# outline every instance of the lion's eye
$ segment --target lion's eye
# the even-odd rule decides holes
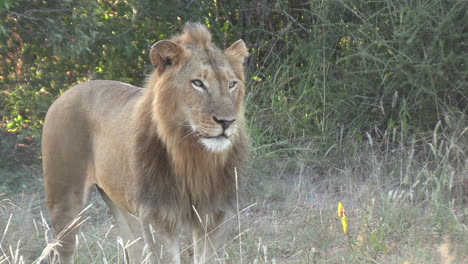
[[[229,85],[229,89],[231,90],[234,90],[237,86],[237,82],[233,81],[235,82],[231,82]]]
[[[191,83],[194,88],[198,90],[202,90],[207,88],[206,87],[202,81],[200,80],[193,80]]]

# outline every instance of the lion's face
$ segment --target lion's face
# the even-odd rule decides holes
[[[237,132],[238,115],[241,110],[242,101],[244,92],[243,81],[236,76],[230,65],[221,52],[213,52],[210,57],[203,53],[198,53],[192,55],[190,59],[181,70],[179,74],[178,92],[182,102],[181,107],[183,114],[183,123],[189,127],[188,132],[199,138],[200,143],[204,145],[208,150],[215,152],[220,152],[226,150],[231,145],[231,141]]]
[[[152,47],[152,60],[160,72],[161,77],[169,81],[177,100],[177,104],[171,117],[178,124],[184,128],[183,137],[195,137],[209,152],[222,152],[229,149],[239,130],[238,124],[242,118],[242,105],[245,92],[242,62],[247,53],[245,45],[242,41],[234,43],[230,48],[223,52],[213,46],[180,45],[170,41],[164,41],[163,43],[159,42]]]

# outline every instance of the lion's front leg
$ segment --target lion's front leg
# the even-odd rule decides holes
[[[180,253],[179,238],[179,234],[177,228],[171,228],[165,224],[158,223],[155,221],[142,220],[141,223],[143,234],[147,249],[146,251],[147,259],[142,263],[161,264],[181,264]]]
[[[226,214],[224,213],[219,213],[209,220],[208,224],[202,223],[195,224],[192,231],[193,240],[194,258],[194,264],[201,264],[224,263],[225,253],[224,244],[225,244],[226,222],[225,224]]]

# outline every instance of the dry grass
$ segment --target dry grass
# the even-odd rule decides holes
[[[226,222],[230,230],[227,243],[227,263],[431,263],[454,264],[468,263],[467,190],[468,163],[465,150],[468,139],[467,128],[460,129],[452,135],[439,134],[437,126],[430,140],[385,151],[369,137],[367,144],[356,146],[339,147],[327,151],[324,155],[313,151],[308,147],[296,152],[293,158],[278,152],[262,152],[255,150],[247,175],[241,179],[244,185],[239,195],[237,214]],[[0,195],[0,264],[35,263],[53,257],[55,248],[60,246],[60,234],[54,238],[48,224],[41,177],[39,168],[23,167],[15,171],[0,169],[0,178],[11,182],[11,177],[15,177],[15,186],[23,186],[16,191],[7,189],[8,185],[0,185],[0,190],[8,190],[6,194]],[[125,251],[132,243],[121,240],[106,205],[95,193],[92,198],[93,205],[88,207],[70,224],[69,229],[82,225],[76,257],[76,263],[122,263],[125,259]],[[342,223],[337,216],[337,205],[340,201],[344,204],[349,228],[348,235],[343,234]],[[182,260],[188,264],[191,256],[191,243],[187,237],[182,238]],[[199,216],[201,223],[205,217]]]
[[[468,231],[465,223],[468,213],[466,206],[461,200],[465,194],[458,185],[468,174],[467,167],[453,167],[446,160],[436,166],[431,162],[420,162],[408,148],[396,153],[381,153],[367,145],[359,155],[344,159],[345,166],[324,170],[318,157],[306,155],[302,158],[268,158],[263,156],[254,160],[244,183],[246,183],[237,215],[227,223],[231,230],[227,247],[228,263],[445,263],[467,263]],[[45,258],[60,243],[54,240],[42,212],[45,212],[43,195],[23,191],[20,195],[0,196],[0,264],[32,263]],[[103,202],[94,197],[92,206],[73,223],[71,227],[83,224],[79,238],[79,248],[76,263],[122,263],[126,244],[117,237],[117,231]],[[344,234],[336,211],[338,202],[344,202],[349,224],[349,237]],[[190,256],[190,242],[183,238],[183,260],[188,263]],[[39,187],[42,183],[39,178],[25,180],[34,180]],[[410,184],[403,184],[406,178],[412,179]],[[413,154],[412,160],[407,159]]]

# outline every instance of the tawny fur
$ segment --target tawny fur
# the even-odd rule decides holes
[[[151,50],[151,60],[156,69],[148,79],[144,89],[113,81],[94,81],[81,84],[69,90],[51,106],[45,121],[43,135],[43,162],[47,199],[53,226],[56,232],[60,232],[83,207],[88,200],[91,187],[97,186],[116,218],[121,217],[130,231],[135,228],[133,222],[141,224],[141,231],[146,243],[150,243],[144,225],[159,226],[160,233],[174,249],[169,261],[180,263],[177,253],[177,235],[183,227],[189,227],[200,234],[200,224],[194,209],[209,222],[204,224],[214,231],[234,209],[235,188],[234,169],[242,172],[246,161],[249,143],[245,130],[243,111],[243,100],[245,93],[243,63],[248,53],[241,39],[222,52],[211,41],[211,36],[206,27],[199,24],[187,24],[183,33],[168,40],[158,42]],[[227,150],[216,152],[208,151],[200,142],[200,137],[207,137],[221,129],[213,119],[235,119],[230,140],[231,145]],[[74,231],[65,239],[65,246],[60,252],[62,262],[70,263],[73,256]],[[206,95],[189,86],[195,72],[207,82]],[[238,83],[235,90],[227,90],[233,79]],[[192,131],[191,124],[195,124],[201,131]],[[140,228],[129,237],[138,237]],[[194,255],[200,255],[202,248],[197,248]],[[201,256],[195,256],[201,264]]]

